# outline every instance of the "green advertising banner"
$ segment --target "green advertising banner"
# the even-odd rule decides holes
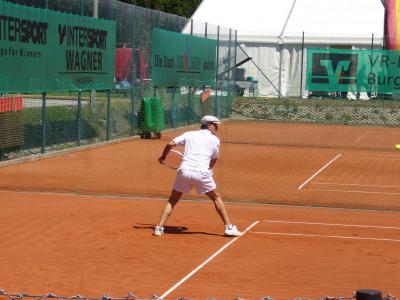
[[[353,50],[331,49],[315,49],[311,48],[307,50],[307,71],[306,88],[310,91],[323,91],[330,92],[334,91],[343,92],[371,92],[400,94],[400,51],[378,50]]]
[[[59,91],[95,90],[114,89],[115,41],[116,25],[114,21],[104,20],[56,12],[50,10],[33,8],[0,1],[0,93]]]
[[[154,86],[190,86],[195,87],[215,85],[216,67],[216,57],[217,41],[173,32],[166,31],[159,29],[153,29],[152,34],[151,62],[152,68],[152,82]]]

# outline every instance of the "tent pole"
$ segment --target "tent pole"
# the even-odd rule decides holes
[[[280,97],[283,97],[280,92],[280,91],[272,82],[268,77],[262,70],[244,50],[239,46],[239,48],[249,59],[263,76],[271,85],[278,93]]]
[[[279,49],[279,75],[278,79],[279,77],[278,84],[279,94],[279,98],[281,98],[281,84],[282,68],[282,48],[283,50],[282,44],[280,44],[278,45]]]
[[[284,32],[285,34],[286,27],[290,18],[296,3],[296,0],[293,0],[293,2],[291,8],[285,21],[285,23],[283,27],[280,35],[279,38],[283,38]]]

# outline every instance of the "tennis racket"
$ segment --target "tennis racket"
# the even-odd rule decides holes
[[[176,150],[170,150],[166,158],[163,162],[164,165],[172,169],[178,169],[181,163],[183,156],[184,155],[180,152]]]

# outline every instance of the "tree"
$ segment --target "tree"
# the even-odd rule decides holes
[[[202,0],[119,0],[122,2],[139,6],[155,10],[163,11],[164,12],[190,18]]]

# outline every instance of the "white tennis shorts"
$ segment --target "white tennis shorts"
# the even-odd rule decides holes
[[[189,193],[194,186],[198,194],[204,194],[215,189],[216,189],[216,184],[214,180],[212,175],[212,171],[196,171],[183,169],[179,169],[175,180],[174,187],[175,190],[184,193]]]

